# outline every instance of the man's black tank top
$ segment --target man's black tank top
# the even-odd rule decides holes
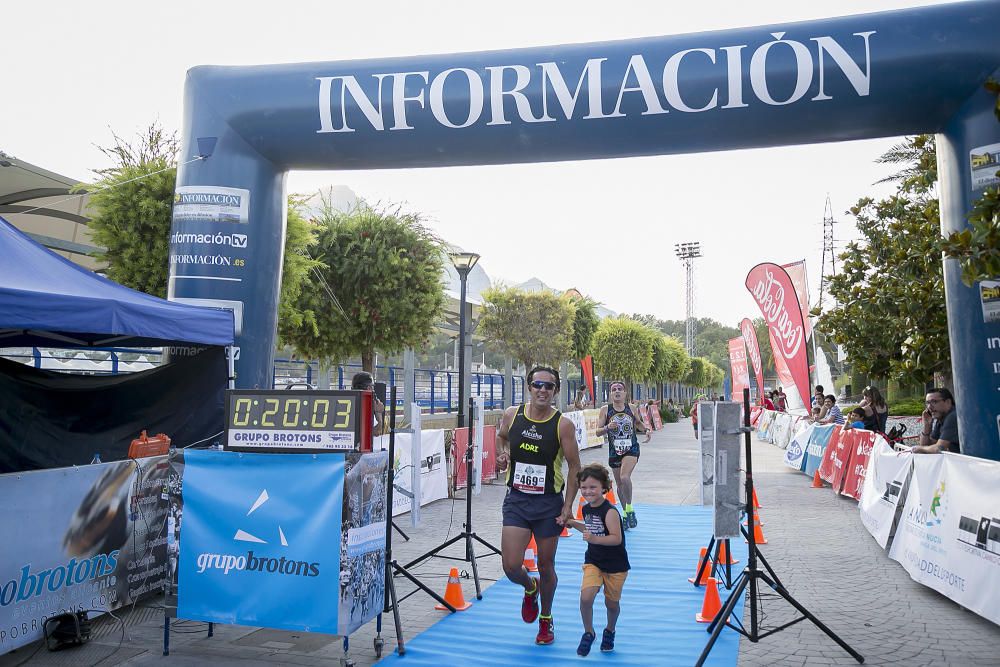
[[[507,486],[515,490],[530,494],[546,494],[561,493],[564,485],[564,474],[562,469],[563,455],[559,430],[561,414],[558,410],[554,410],[552,415],[542,422],[533,420],[526,416],[526,405],[520,405],[508,430],[508,439],[510,446],[510,461],[507,473]]]

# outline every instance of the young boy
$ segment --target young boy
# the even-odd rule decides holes
[[[582,532],[584,539],[588,544],[585,560],[580,602],[581,615],[585,631],[577,650],[578,655],[585,656],[589,654],[596,635],[593,625],[593,605],[597,594],[603,584],[607,614],[607,626],[604,630],[600,648],[602,652],[611,652],[614,648],[616,622],[620,613],[620,599],[623,585],[630,567],[626,550],[621,516],[613,505],[605,499],[604,494],[612,488],[610,474],[606,467],[596,463],[585,466],[577,475],[582,496],[587,503],[583,508],[583,521],[570,520],[569,525]]]
[[[854,429],[864,429],[865,427],[864,421],[865,415],[864,409],[856,406],[849,414],[845,430]]]

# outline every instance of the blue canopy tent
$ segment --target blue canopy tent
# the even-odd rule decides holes
[[[0,217],[0,347],[33,347],[164,346],[183,345],[230,346],[234,339],[233,313],[229,310],[200,307],[171,302],[132,290],[91,272],[44,248]]]
[[[75,348],[106,346],[169,346],[202,349],[197,354],[178,357],[164,366],[132,374],[112,376],[83,376],[35,369],[0,358],[0,473],[85,464],[98,452],[104,462],[126,458],[130,441],[144,431],[169,435],[181,447],[215,438],[223,430],[225,388],[231,371],[225,348],[234,342],[234,317],[231,311],[169,302],[127,288],[91,272],[47,250],[0,218],[0,348],[33,346]]]

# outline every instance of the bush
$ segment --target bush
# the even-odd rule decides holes
[[[679,420],[679,416],[677,410],[673,409],[666,405],[661,403],[659,406],[659,411],[661,419],[664,423],[675,423]]]
[[[907,400],[897,401],[889,404],[889,414],[895,416],[920,416],[925,408],[925,404],[923,398],[912,398]]]

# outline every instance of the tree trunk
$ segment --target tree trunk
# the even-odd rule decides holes
[[[375,353],[373,349],[370,349],[362,351],[361,356],[362,369],[372,374],[373,379],[375,376],[375,372],[374,363]]]

